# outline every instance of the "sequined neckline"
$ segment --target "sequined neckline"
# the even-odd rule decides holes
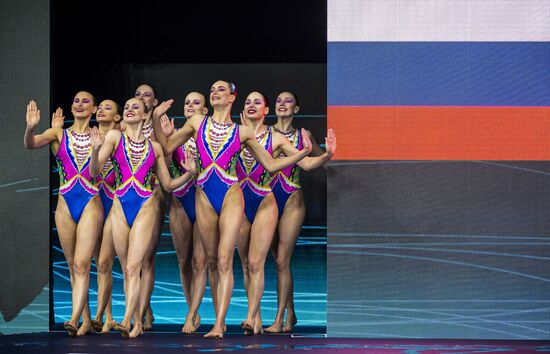
[[[227,140],[229,138],[230,132],[234,125],[232,122],[228,123],[220,123],[216,122],[213,118],[209,118],[209,128],[207,134],[208,134],[209,144],[210,148],[215,156],[216,156],[220,149],[224,144]]]
[[[70,148],[80,170],[89,157],[91,152],[91,136],[89,131],[85,133],[78,133],[70,129],[67,129],[69,135],[70,144]]]
[[[127,135],[126,135],[128,143],[127,148],[129,151],[129,155],[133,169],[137,168],[140,164],[146,153],[147,145],[147,139],[142,140],[144,141],[138,142],[133,140]]]

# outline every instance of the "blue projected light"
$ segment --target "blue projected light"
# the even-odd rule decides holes
[[[299,323],[296,329],[309,326],[322,327],[326,326],[326,242],[325,229],[315,227],[316,231],[321,231],[322,236],[300,236],[293,257],[294,295],[295,307]],[[151,301],[156,324],[164,324],[183,325],[188,310],[181,285],[177,260],[169,232],[164,232],[159,247],[156,260],[155,285]],[[55,322],[62,323],[70,319],[72,309],[69,272],[60,247],[56,238],[52,263],[54,279],[53,295]],[[248,303],[243,284],[242,271],[237,253],[234,264],[235,286],[226,321],[228,325],[239,325],[246,317]],[[264,326],[270,325],[274,318],[277,310],[276,273],[272,255],[267,256],[265,279],[265,289],[261,304],[261,312]],[[119,320],[123,317],[125,302],[123,291],[123,279],[118,259],[113,268],[113,312],[115,319]],[[209,287],[207,283],[205,295],[199,310],[202,324],[213,325],[215,318]],[[92,316],[95,314],[97,305],[97,274],[95,264],[92,263],[90,282],[90,296],[89,300]]]

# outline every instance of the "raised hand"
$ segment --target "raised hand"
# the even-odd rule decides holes
[[[92,148],[94,150],[99,150],[101,147],[104,141],[104,140],[103,136],[102,138],[97,127],[93,127],[91,130],[91,135],[90,133]]]
[[[326,152],[331,156],[335,154],[337,145],[336,141],[336,137],[332,128],[331,127],[328,131],[327,136],[325,139]]]
[[[165,114],[170,108],[174,101],[173,99],[169,99],[169,100],[163,102],[157,106],[153,112],[153,116],[156,120],[157,119]]]
[[[54,113],[52,115],[52,119],[51,124],[52,128],[63,128],[64,122],[65,117],[63,115],[63,111],[59,106]]]
[[[247,112],[243,111],[240,113],[240,117],[241,125],[243,125],[247,126],[248,124],[248,118],[246,117],[246,113]]]
[[[35,127],[39,124],[40,120],[40,110],[37,109],[37,106],[35,101],[31,100],[27,106],[26,120],[27,126],[27,127],[31,129]]]
[[[117,125],[115,125],[115,129],[120,130],[118,131],[123,132],[125,131],[127,126],[126,123],[127,122],[122,121]]]
[[[160,117],[160,121],[163,134],[167,137],[171,136],[174,133],[175,129],[174,123],[174,119],[170,120],[168,116],[165,114]]]
[[[303,127],[301,130],[303,145],[303,150],[305,150],[309,153],[308,154],[310,153],[312,149],[312,145],[311,141],[307,132]]]
[[[196,174],[196,166],[195,159],[193,155],[190,150],[186,150],[185,153],[185,160],[183,164],[183,166],[185,169],[185,170],[194,174]]]

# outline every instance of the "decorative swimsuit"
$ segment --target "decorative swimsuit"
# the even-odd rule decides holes
[[[196,219],[195,201],[196,187],[196,180],[193,178],[173,191],[173,195],[179,200],[187,215],[191,222],[194,223]],[[174,177],[181,176],[187,172],[183,166],[186,157],[185,154],[186,150],[190,150],[194,158],[196,158],[197,150],[194,138],[190,138],[187,143],[179,147],[174,152],[172,156],[173,162],[172,164]]]
[[[253,223],[257,210],[263,199],[267,195],[271,192],[270,182],[271,180],[271,175],[254,157],[245,147],[240,154],[236,168],[237,175],[239,179],[245,203],[244,212],[250,223]],[[261,144],[270,155],[272,155],[272,129],[270,126],[267,130],[255,136],[260,146]]]
[[[234,123],[217,123],[211,117],[205,116],[199,128],[196,141],[198,169],[197,184],[205,193],[207,197],[217,214],[220,214],[224,199],[227,192],[231,186],[238,182],[235,167],[241,147],[239,132],[239,126]]]
[[[64,129],[62,139],[57,153],[55,156],[58,168],[60,179],[60,186],[59,193],[63,196],[73,220],[78,223],[83,212],[86,206],[91,199],[98,194],[98,179],[90,177],[89,166],[91,155],[91,141],[89,132],[84,134],[77,133],[69,129]]]
[[[121,204],[127,223],[131,228],[139,211],[143,205],[153,193],[153,187],[152,182],[155,163],[155,155],[151,141],[147,138],[142,142],[135,142],[124,133],[121,133],[121,139],[115,152],[112,156],[112,161],[115,171],[117,188],[115,193]]]
[[[105,221],[109,213],[112,206],[116,188],[115,181],[116,180],[114,168],[110,157],[105,164],[99,176],[99,194],[102,202],[104,213],[104,221]]]
[[[152,119],[147,125],[143,125],[142,130],[142,132],[145,138],[150,139],[153,134],[154,130]],[[156,189],[161,187],[158,177],[155,175],[153,175],[152,183],[154,188],[152,189]]]
[[[298,165],[294,164],[276,173],[270,184],[276,200],[277,202],[279,214],[279,219],[282,215],[286,203],[291,195],[296,191],[301,189],[299,178],[299,170]],[[274,128],[278,132],[279,132],[285,136],[297,150],[303,150],[303,145],[302,135],[300,129],[296,129],[284,132]],[[282,153],[278,158],[285,157]]]

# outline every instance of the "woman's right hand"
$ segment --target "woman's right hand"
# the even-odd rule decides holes
[[[168,99],[170,100],[164,101],[155,108],[153,112],[153,118],[155,118],[157,119],[163,116],[170,108],[174,101],[173,99]]]
[[[246,112],[244,111],[243,110],[240,114],[240,119],[241,125],[248,126],[248,118],[246,116]]]
[[[36,127],[39,124],[40,120],[40,110],[38,109],[35,101],[31,100],[27,106],[27,110],[26,117],[27,128],[32,129]]]
[[[312,147],[312,143],[307,132],[304,128],[301,129],[303,148],[302,152],[308,152],[304,155],[306,156],[310,154],[308,153],[311,153]]]
[[[59,107],[58,107],[52,116],[52,120],[51,124],[52,128],[63,128],[65,116],[64,118],[63,114],[63,110]]]
[[[100,149],[104,141],[104,140],[103,136],[102,138],[97,127],[93,127],[91,130],[91,136],[90,134],[91,139],[92,149],[97,151],[98,150]]]
[[[174,119],[169,120],[171,119],[165,114],[161,116],[160,121],[163,134],[167,137],[171,136],[174,132],[175,130]]]

